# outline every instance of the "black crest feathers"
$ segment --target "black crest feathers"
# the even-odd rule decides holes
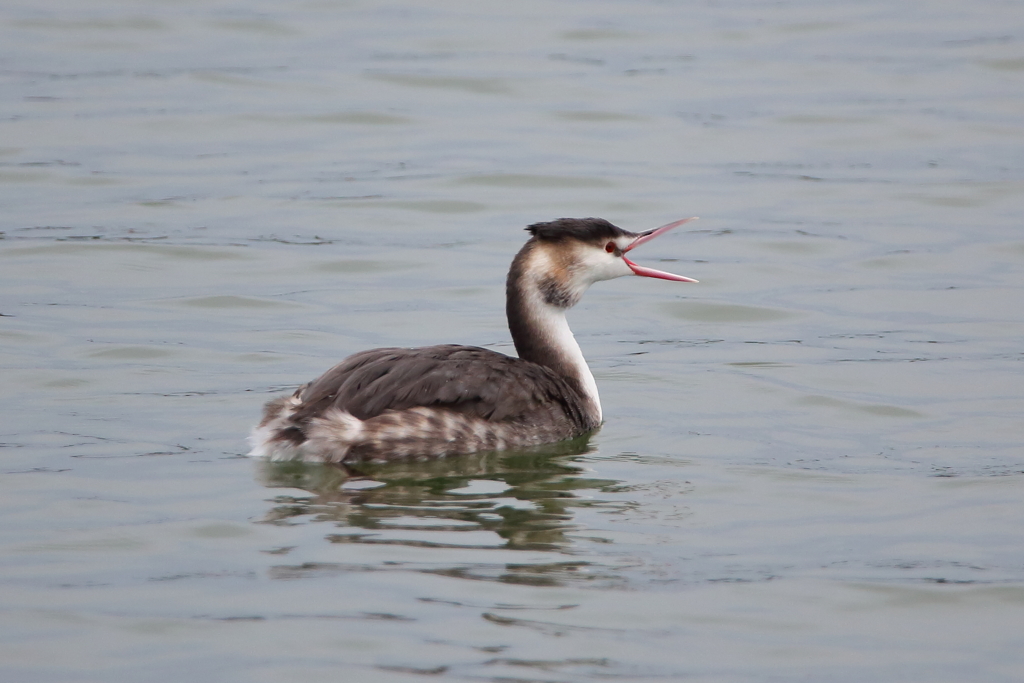
[[[569,239],[590,242],[612,239],[624,236],[631,236],[635,234],[624,230],[601,218],[562,218],[554,221],[537,223],[531,225],[526,228],[538,241],[557,242]]]

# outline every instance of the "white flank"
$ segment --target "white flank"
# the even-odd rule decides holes
[[[353,443],[362,435],[362,421],[343,411],[337,410],[329,411],[321,417],[311,421],[308,440],[298,445],[273,439],[277,433],[292,426],[289,420],[301,402],[297,397],[291,397],[285,407],[275,417],[264,424],[254,427],[248,438],[251,449],[248,455],[254,457],[265,457],[275,461],[300,460],[313,462],[340,461]]]

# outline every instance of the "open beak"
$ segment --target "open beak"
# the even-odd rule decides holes
[[[625,256],[625,253],[646,242],[683,224],[697,219],[695,216],[674,222],[646,232],[640,233],[638,237],[623,250],[623,259],[635,275],[676,281],[696,283],[698,280],[654,269],[643,267],[638,265]]]

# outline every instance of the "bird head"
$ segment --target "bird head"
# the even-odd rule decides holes
[[[536,284],[546,302],[561,308],[568,308],[575,304],[590,285],[596,282],[631,275],[683,282],[698,282],[694,279],[638,265],[627,256],[635,248],[695,218],[682,219],[649,231],[634,233],[620,228],[603,219],[595,218],[572,219],[564,218],[555,221],[533,224],[527,228],[533,237],[521,253],[529,256],[521,266]]]

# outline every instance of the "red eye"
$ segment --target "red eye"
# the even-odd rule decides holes
[[[609,253],[611,253],[615,251],[616,246],[614,242],[608,242],[605,247],[605,251]]]

